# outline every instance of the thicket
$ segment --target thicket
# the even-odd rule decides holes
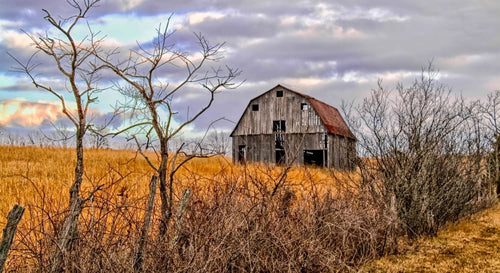
[[[437,74],[431,63],[411,85],[398,84],[394,90],[385,88],[380,80],[377,88],[361,104],[344,107],[352,128],[356,131],[360,151],[368,160],[359,160],[359,168],[362,179],[361,188],[365,189],[389,211],[402,233],[412,239],[422,235],[436,235],[439,228],[450,221],[454,221],[489,205],[495,200],[495,186],[498,182],[498,152],[495,137],[499,132],[496,128],[490,127],[484,122],[491,113],[490,101],[483,105],[480,101],[467,102],[462,98],[453,94],[449,88],[436,80]]]

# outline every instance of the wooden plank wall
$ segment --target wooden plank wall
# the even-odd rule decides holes
[[[276,163],[274,132],[272,127],[275,120],[286,120],[285,148],[287,163],[304,164],[303,150],[320,150],[324,148],[324,136],[327,131],[320,119],[311,106],[308,99],[293,92],[278,87],[252,100],[242,116],[238,125],[232,135],[233,139],[233,161],[238,162],[238,148],[241,144],[246,146],[246,161],[270,163]],[[327,155],[327,166],[342,169],[349,168],[352,160],[355,156],[355,141],[341,136],[328,134]],[[283,97],[276,97],[277,90],[283,90]],[[258,111],[251,110],[253,104],[258,104]],[[301,108],[302,104],[308,104],[306,111]]]
[[[326,129],[318,116],[309,104],[309,100],[295,93],[284,90],[283,97],[276,97],[276,91],[284,89],[277,88],[264,94],[250,102],[249,106],[245,111],[233,135],[245,135],[268,134],[272,134],[272,124],[273,120],[286,120],[286,133],[307,133],[326,132]],[[252,111],[252,104],[259,104],[259,111]],[[300,105],[304,103],[308,105],[308,110],[302,110]]]

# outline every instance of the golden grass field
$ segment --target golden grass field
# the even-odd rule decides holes
[[[68,191],[73,179],[76,158],[73,149],[28,147],[0,146],[0,218],[4,224],[8,210],[16,203],[23,205],[33,204],[39,201],[41,192],[48,197],[53,197],[60,202],[61,210],[66,206]],[[105,190],[120,196],[136,197],[145,196],[148,190],[149,181],[153,171],[142,157],[134,151],[126,150],[101,150],[87,149],[85,153],[85,178],[82,191],[89,190],[98,185],[105,184]],[[192,183],[204,183],[196,187],[210,186],[211,183],[219,183],[219,177],[225,176],[240,177],[245,175],[270,181],[279,177],[284,170],[280,168],[275,168],[257,164],[250,165],[246,167],[232,164],[231,159],[219,156],[208,158],[195,158],[178,171],[176,185],[180,193],[184,187],[190,187]],[[287,175],[287,186],[293,188],[297,195],[313,187],[322,192],[335,190],[337,184],[332,177],[342,178],[347,174],[340,172],[330,172],[320,168],[308,167],[310,168],[293,167]],[[148,154],[150,158],[154,159],[154,154]]]
[[[451,224],[439,232],[438,236],[434,238],[422,238],[410,245],[405,246],[401,251],[401,254],[388,256],[370,263],[361,269],[360,272],[469,272],[479,273],[480,272],[500,272],[500,203],[495,206],[456,223]]]
[[[362,268],[362,272],[500,272],[500,205],[473,216],[459,223],[451,224],[439,233],[437,238],[424,238],[401,247],[400,254],[386,257],[370,263]],[[45,209],[53,211],[63,211],[67,205],[68,190],[72,182],[75,158],[73,149],[0,146],[0,226],[4,226],[7,213],[16,203],[26,207],[43,205]],[[153,172],[144,159],[133,151],[101,150],[85,150],[85,164],[86,170],[83,188],[83,194],[98,185],[105,185],[102,190],[117,200],[121,198],[134,198],[141,201],[147,194],[149,180]],[[283,172],[283,168],[254,164],[246,166],[231,164],[231,158],[219,157],[192,159],[176,176],[176,191],[179,195],[183,188],[197,188],[196,194],[203,194],[203,188],[208,188],[217,183],[224,183],[224,179],[235,181],[267,181],[272,184]],[[356,174],[332,171],[311,167],[293,167],[287,175],[287,187],[292,190],[297,198],[307,198],[307,193],[314,189],[318,192],[333,192],[341,185],[340,181],[356,180]],[[35,215],[37,210],[28,210],[22,219],[44,219]],[[248,188],[256,192],[260,190],[259,185],[250,185]],[[31,228],[23,225],[21,220],[20,228]],[[151,159],[155,154],[150,154]]]
[[[28,147],[0,146],[0,227],[5,225],[8,212],[16,203],[27,208],[19,225],[10,256],[13,264],[23,265],[27,271],[33,271],[37,264],[43,264],[45,260],[26,262],[24,253],[29,252],[30,257],[38,255],[46,259],[43,253],[52,244],[46,235],[55,233],[68,206],[68,192],[73,180],[76,157],[73,149]],[[142,156],[131,150],[106,150],[86,149],[85,154],[85,172],[81,195],[86,198],[91,190],[102,184],[102,188],[96,195],[96,202],[87,202],[87,207],[82,214],[82,225],[94,224],[93,219],[97,219],[106,226],[102,229],[112,237],[115,234],[127,234],[131,223],[137,224],[142,220],[150,181],[153,171]],[[267,195],[284,171],[283,167],[273,167],[260,164],[236,165],[232,164],[231,159],[220,156],[206,158],[196,158],[188,162],[176,173],[174,189],[176,201],[185,188],[190,188],[193,192],[193,202],[206,195],[217,191],[216,187],[223,187],[237,183],[237,187],[247,189],[249,196],[257,196],[265,190]],[[294,167],[286,174],[286,188],[292,190],[297,198],[305,198],[302,193],[308,193],[314,188],[314,192],[332,192],[338,187],[333,176],[341,177],[347,174],[339,172],[332,172],[319,168]],[[249,181],[258,181],[257,184],[240,185]],[[151,153],[147,156],[154,160],[155,154]],[[157,209],[161,198],[156,198]],[[100,208],[93,209],[94,204]],[[19,246],[15,244],[22,241]],[[89,233],[88,227],[84,227]],[[264,185],[258,183],[269,183]]]

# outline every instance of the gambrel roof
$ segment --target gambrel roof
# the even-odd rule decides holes
[[[296,94],[308,100],[311,106],[319,117],[321,121],[326,128],[328,133],[343,136],[352,139],[356,139],[354,135],[351,131],[339,112],[336,108],[316,99],[312,97],[290,89],[279,84],[278,85],[251,100],[248,105],[247,108],[257,99],[267,93],[278,88],[280,88]],[[234,132],[239,125],[243,116],[242,116],[235,127],[231,135],[232,136]]]

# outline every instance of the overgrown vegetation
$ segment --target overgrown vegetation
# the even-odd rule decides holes
[[[167,269],[174,271],[233,272],[292,271],[304,271],[308,272],[348,270],[391,250],[391,235],[388,231],[387,215],[364,193],[356,192],[354,186],[340,183],[340,179],[355,175],[316,168],[293,167],[286,174],[286,183],[275,192],[276,181],[283,175],[284,169],[260,165],[233,165],[221,156],[209,159],[195,159],[184,166],[178,173],[176,208],[183,188],[189,188],[192,194],[185,211],[176,209],[169,225],[166,244],[168,251]],[[149,189],[148,184],[152,172],[145,160],[130,151],[88,150],[87,155],[84,195],[95,184],[106,184],[82,210],[79,233],[64,264],[64,272],[132,272],[135,253],[139,245]],[[64,201],[72,169],[67,163],[72,151],[66,149],[0,146],[0,161],[5,170],[2,174],[2,213],[8,210],[11,203],[18,202],[27,205],[25,216],[19,226],[13,249],[9,258],[6,270],[45,272],[51,269],[51,256],[56,246],[53,242],[64,218]],[[164,272],[166,268],[158,268],[158,258],[163,248],[157,241],[158,225],[152,225],[145,247],[143,270],[149,272]],[[157,199],[151,223],[159,223],[161,216]]]
[[[422,71],[421,77],[417,79],[409,87],[399,83],[394,91],[384,88],[381,83],[362,103],[347,110],[349,120],[359,139],[359,146],[364,156],[372,159],[368,161],[360,161],[359,167],[362,178],[361,188],[365,189],[389,211],[393,213],[392,218],[405,235],[413,239],[424,234],[435,235],[441,226],[489,205],[494,199],[494,187],[497,181],[490,176],[485,163],[485,157],[491,146],[483,136],[487,131],[481,123],[481,110],[479,102],[467,103],[462,98],[454,96],[448,88],[435,80],[437,74],[430,64],[427,69]]]

